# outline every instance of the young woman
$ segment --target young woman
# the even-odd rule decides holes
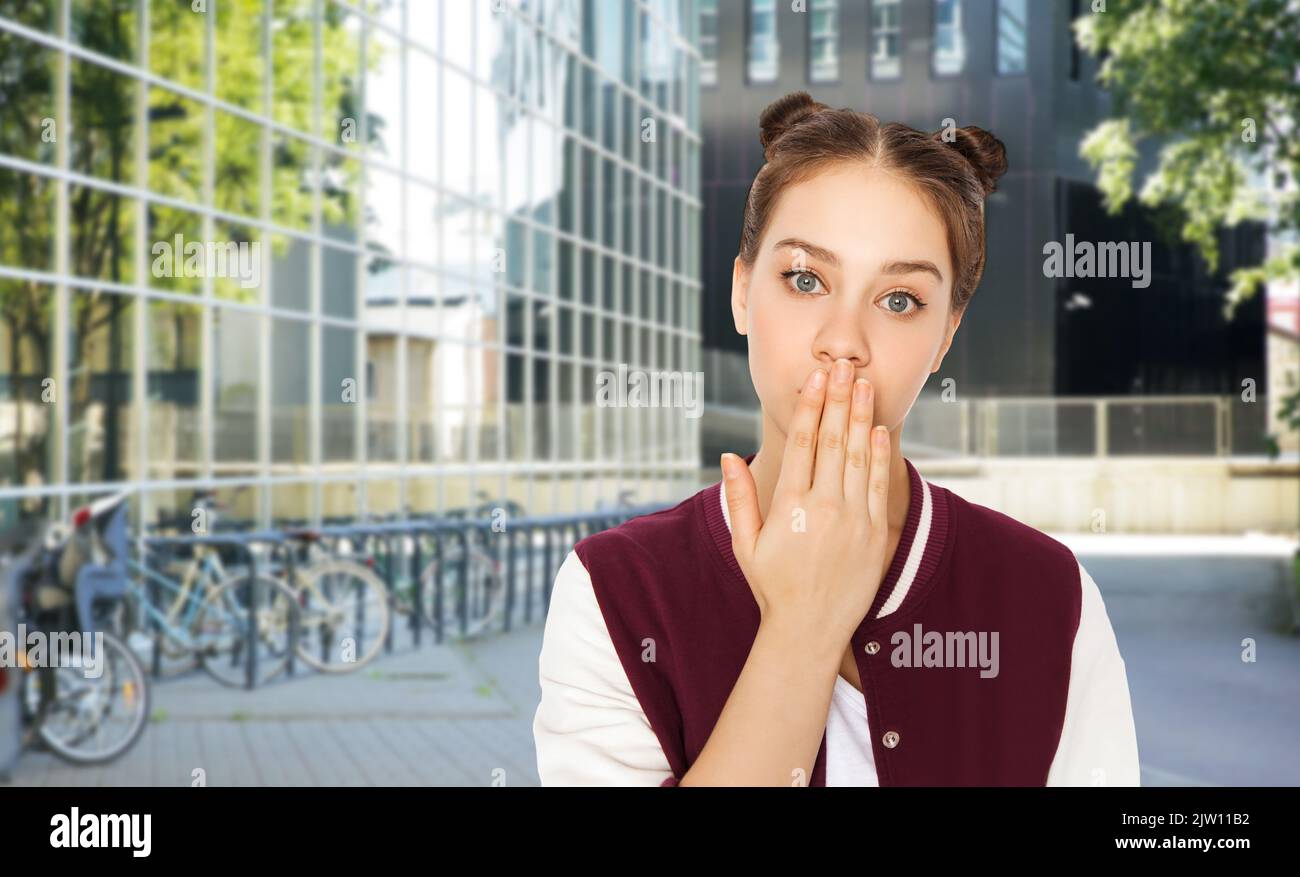
[[[762,406],[762,443],[751,456],[722,455],[723,479],[675,506],[581,540],[561,565],[554,584],[539,663],[542,698],[533,721],[539,773],[543,785],[1137,785],[1140,771],[1125,666],[1097,586],[1068,547],[1024,524],[926,481],[899,451],[903,421],[930,374],[939,370],[983,272],[983,201],[1007,166],[1002,143],[976,126],[929,135],[849,109],[831,109],[798,91],[773,102],[759,118],[766,159],[748,193],[731,297],[736,329],[748,338],[750,372]]]

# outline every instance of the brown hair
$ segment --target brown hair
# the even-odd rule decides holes
[[[857,160],[897,174],[927,198],[945,225],[955,275],[952,291],[951,312],[961,313],[974,293],[984,270],[985,248],[983,205],[985,196],[996,190],[996,181],[1007,169],[1004,143],[980,127],[953,128],[954,140],[943,140],[944,127],[929,135],[901,123],[882,124],[876,116],[849,108],[833,109],[813,99],[805,90],[788,94],[767,105],[760,117],[760,141],[764,147],[766,163],[758,171],[747,195],[738,258],[752,269],[773,205],[786,186],[807,180],[831,164]]]

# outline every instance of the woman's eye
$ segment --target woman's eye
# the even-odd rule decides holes
[[[791,270],[782,273],[782,277],[786,278],[792,290],[798,294],[807,295],[815,295],[817,289],[821,282],[817,275],[805,271]]]
[[[915,316],[925,305],[914,294],[901,290],[897,290],[888,294],[883,300],[885,309],[894,314],[907,317]],[[915,305],[909,310],[909,304]]]

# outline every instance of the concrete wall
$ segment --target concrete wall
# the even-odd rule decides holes
[[[1168,458],[1135,457],[1072,460],[1068,458],[1013,458],[960,462],[913,460],[923,476],[972,502],[991,507],[1036,528],[1055,532],[1116,533],[1240,534],[1250,531],[1300,536],[1300,464],[1249,460],[1245,458]]]

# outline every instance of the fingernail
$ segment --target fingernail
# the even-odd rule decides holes
[[[724,473],[724,477],[729,480],[735,477],[736,471],[734,466],[733,457],[730,453],[724,453],[721,458],[721,467]]]
[[[882,426],[878,426],[874,428],[874,440],[877,446],[884,446],[887,442],[888,430]]]
[[[819,368],[813,373],[812,382],[812,387],[819,389],[824,386],[826,379],[826,372]]]
[[[834,367],[834,377],[836,382],[841,384],[848,382],[852,375],[852,369],[850,363],[845,359],[836,360]]]

